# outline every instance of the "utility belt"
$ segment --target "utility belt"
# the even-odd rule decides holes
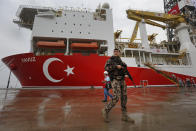
[[[124,76],[114,76],[113,80],[114,79],[115,79],[119,81],[122,80],[124,80]]]

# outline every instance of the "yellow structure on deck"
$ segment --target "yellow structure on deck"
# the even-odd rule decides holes
[[[134,30],[131,37],[129,47],[132,48],[137,48],[136,43],[134,43],[134,41],[136,38],[138,30],[139,22],[143,21],[148,24],[155,26],[160,27],[163,29],[168,28],[166,27],[172,28],[176,28],[180,23],[184,23],[186,22],[183,16],[181,15],[175,15],[163,13],[152,12],[146,11],[132,10],[130,9],[126,11],[127,13],[127,17],[130,19],[137,21],[136,25],[135,26]],[[155,34],[155,33],[153,34],[148,36],[148,40],[150,41],[150,44],[153,44],[155,40],[155,37],[159,34]],[[158,23],[157,22],[162,22],[166,24],[167,25],[165,25]],[[158,21],[156,22],[154,21]]]
[[[154,44],[155,42],[155,37],[159,34],[156,33],[151,34],[153,35],[148,35],[148,39],[150,43],[150,44]]]
[[[116,30],[118,31],[114,32],[114,38],[115,40],[119,38],[122,32],[122,30]]]
[[[175,29],[180,23],[186,23],[185,17],[182,15],[177,15],[162,13],[146,11],[134,10],[128,9],[130,10],[126,10],[128,19],[134,20],[138,22],[137,23],[136,25],[139,25],[139,22],[144,22],[153,26],[156,26],[162,28],[162,29],[171,28]],[[181,51],[178,57],[179,58],[172,58],[172,61],[179,61],[179,59],[183,59],[186,55],[186,51]],[[158,34],[155,34],[155,33],[151,35],[148,35],[148,39],[150,42],[150,44],[154,44],[155,38]],[[138,26],[134,28],[133,34],[131,40],[135,41],[134,40],[136,37],[137,33],[136,29],[138,29]],[[159,23],[157,22],[161,22],[164,24]],[[130,42],[130,44],[132,43],[134,42]]]
[[[136,24],[133,31],[132,36],[130,40],[130,43],[134,43],[132,42],[136,39],[138,31],[139,22],[136,22]]]
[[[132,35],[130,39],[130,41],[128,45],[129,48],[138,48],[138,44],[133,42],[135,41],[133,40],[136,40],[137,34],[138,32],[139,22],[136,22]]]
[[[140,22],[141,22],[143,19],[145,23],[155,26],[160,27],[164,29],[168,27],[170,28],[174,28],[180,24],[181,23],[186,23],[185,18],[181,15],[175,15],[163,13],[152,12],[146,11],[132,10],[130,9],[126,11],[127,13],[127,17],[130,19]],[[156,22],[153,21],[163,22],[163,23],[167,24],[167,26],[165,25],[160,24]]]

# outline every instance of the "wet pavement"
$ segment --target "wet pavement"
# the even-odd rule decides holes
[[[120,101],[111,112],[109,116],[111,121],[109,124],[104,122],[101,114],[101,110],[105,104],[101,102],[103,98],[103,90],[101,89],[54,90],[0,90],[0,130],[5,131],[32,131],[30,130],[41,131],[47,130],[56,131],[106,131],[177,131],[196,131],[196,89],[192,89],[192,91],[185,89],[181,89],[173,87],[149,88],[144,90],[143,88],[128,88],[128,101],[127,105],[128,111],[128,115],[135,120],[135,124],[128,123],[121,121]]]

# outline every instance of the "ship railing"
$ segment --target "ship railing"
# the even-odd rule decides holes
[[[18,19],[14,19],[13,22],[17,24],[23,26],[21,25],[28,26],[32,26],[34,24],[32,23],[23,22],[22,20]]]
[[[157,53],[168,53],[167,49],[154,48],[150,49],[152,51],[150,52]]]
[[[59,10],[72,11],[79,12],[92,13],[93,12],[92,9],[87,8],[83,8],[77,7],[77,8],[64,6],[62,7],[58,7],[60,8],[55,10]]]

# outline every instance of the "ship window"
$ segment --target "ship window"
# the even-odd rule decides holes
[[[80,32],[79,32],[80,34],[82,33]]]
[[[74,24],[73,24],[74,26],[76,25]]]
[[[88,24],[89,27],[92,25]]]
[[[69,32],[72,33],[72,31]]]
[[[51,31],[54,32],[54,30]]]
[[[57,22],[56,23],[57,25]]]
[[[63,15],[66,16],[66,14]]]
[[[73,16],[75,17],[75,13]]]
[[[87,33],[90,34],[90,32]]]
[[[79,25],[82,26],[82,24]]]
[[[61,30],[61,33],[63,33],[63,30]]]
[[[66,25],[67,25],[66,21],[65,24]]]
[[[81,16],[84,18],[84,15]]]

